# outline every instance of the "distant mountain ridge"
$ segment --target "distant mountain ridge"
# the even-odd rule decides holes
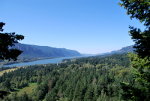
[[[124,47],[119,50],[117,50],[105,53],[101,54],[102,55],[106,55],[119,54],[127,53],[132,52],[130,53],[134,52],[134,50],[133,45],[125,47]]]
[[[17,44],[12,48],[16,48],[21,50],[24,52],[18,57],[23,58],[46,58],[61,57],[66,57],[74,56],[78,56],[82,55],[78,52],[77,51],[63,48],[57,48],[46,46],[31,45],[25,44],[21,44],[19,43]]]
[[[134,50],[133,45],[125,47],[124,47],[119,50],[113,51],[110,53],[116,53],[120,54],[125,53],[134,52]]]

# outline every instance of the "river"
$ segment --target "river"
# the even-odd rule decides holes
[[[29,62],[18,63],[7,65],[2,66],[5,67],[19,67],[24,66],[37,65],[44,64],[48,64],[52,63],[52,64],[56,63],[60,63],[63,61],[61,60],[68,59],[78,58],[85,57],[89,57],[87,56],[77,56],[73,57],[62,57],[58,58],[46,59],[33,61]]]

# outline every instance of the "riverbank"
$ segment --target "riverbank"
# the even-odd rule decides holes
[[[4,65],[3,67],[15,67],[28,66],[35,65],[48,64],[54,64],[61,63],[63,60],[68,59],[79,58],[86,57],[88,56],[74,56],[72,57],[62,57],[56,58],[52,58],[48,59],[50,58],[46,59],[41,59],[34,61],[26,62],[22,62],[8,65]]]
[[[8,61],[0,62],[0,64],[7,65],[9,65],[19,63],[31,62],[34,61],[47,59],[60,58],[58,57],[46,57],[42,58],[35,58],[29,59],[31,58],[27,59],[19,59],[16,61]]]

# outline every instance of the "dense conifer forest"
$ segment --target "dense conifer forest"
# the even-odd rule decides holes
[[[103,56],[98,56],[85,58],[66,60],[59,64],[37,65],[11,69],[9,68],[0,68],[0,101],[149,101],[150,99],[150,37],[150,0],[118,0],[121,2],[119,3],[126,11],[127,15],[129,15],[131,19],[136,19],[141,22],[144,27],[140,28],[132,26],[129,26],[129,33],[131,37],[135,43],[133,47],[135,52],[135,53],[122,54],[118,54]],[[3,27],[6,23],[0,22],[0,61],[7,60],[17,60],[17,58],[22,52],[22,50],[16,49],[10,48],[15,45],[19,41],[24,39],[24,36],[19,34],[3,32]],[[106,15],[111,13],[105,13]],[[107,26],[107,30],[110,28]],[[114,25],[117,29],[119,28]],[[42,6],[39,7],[42,8]]]
[[[115,55],[104,57],[99,56],[95,57],[84,58],[68,60],[64,60],[64,62],[60,64],[53,64],[43,65],[31,66],[18,69],[12,72],[6,73],[3,74],[0,78],[0,87],[1,91],[5,91],[8,93],[7,96],[3,96],[4,98],[0,100],[7,101],[121,101],[122,97],[121,81],[122,82],[132,82],[132,75],[130,72],[131,68],[130,67],[130,61],[127,55],[128,54],[121,54],[119,55]],[[20,89],[22,89],[29,86],[34,83],[36,86],[32,93],[28,94],[28,92],[25,92],[20,95],[18,94]]]

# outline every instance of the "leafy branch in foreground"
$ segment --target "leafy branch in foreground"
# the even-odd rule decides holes
[[[150,77],[149,79],[150,75],[150,59],[145,57],[144,59],[140,58],[138,55],[134,54],[129,54],[129,56],[131,60],[132,70],[132,74],[134,75],[132,84],[130,83],[125,82],[121,83],[123,91],[125,91],[122,94],[124,99],[126,100],[141,101],[149,101],[150,95],[149,96],[150,92]]]
[[[2,22],[0,22],[0,60],[12,60],[10,59],[15,60],[17,60],[17,57],[23,52],[21,50],[10,48],[16,44],[14,43],[19,43],[17,42],[24,39],[24,36],[22,35],[15,34],[15,32],[11,33],[3,33],[3,26],[6,24]]]
[[[130,54],[131,63],[133,70],[131,71],[134,76],[132,84],[127,82],[125,82],[121,83],[123,91],[123,97],[125,100],[142,101],[149,101],[150,97],[150,59],[150,1],[148,0],[121,0],[121,1],[120,5],[126,9],[127,10],[127,14],[130,15],[131,20],[133,18],[139,19],[138,20],[142,23],[143,23],[145,27],[144,31],[141,31],[141,29],[132,27],[130,25],[129,29],[130,28],[129,34],[130,32],[131,37],[135,43],[134,47],[137,54]]]
[[[121,0],[121,1],[120,5],[126,9],[127,10],[127,14],[131,16],[130,17],[131,19],[135,18],[144,24],[145,28],[146,29],[142,32],[139,28],[135,28],[130,26],[130,30],[129,32],[132,38],[135,43],[134,48],[136,48],[136,50],[135,50],[140,57],[142,58],[146,57],[150,57],[150,1],[148,0]]]

